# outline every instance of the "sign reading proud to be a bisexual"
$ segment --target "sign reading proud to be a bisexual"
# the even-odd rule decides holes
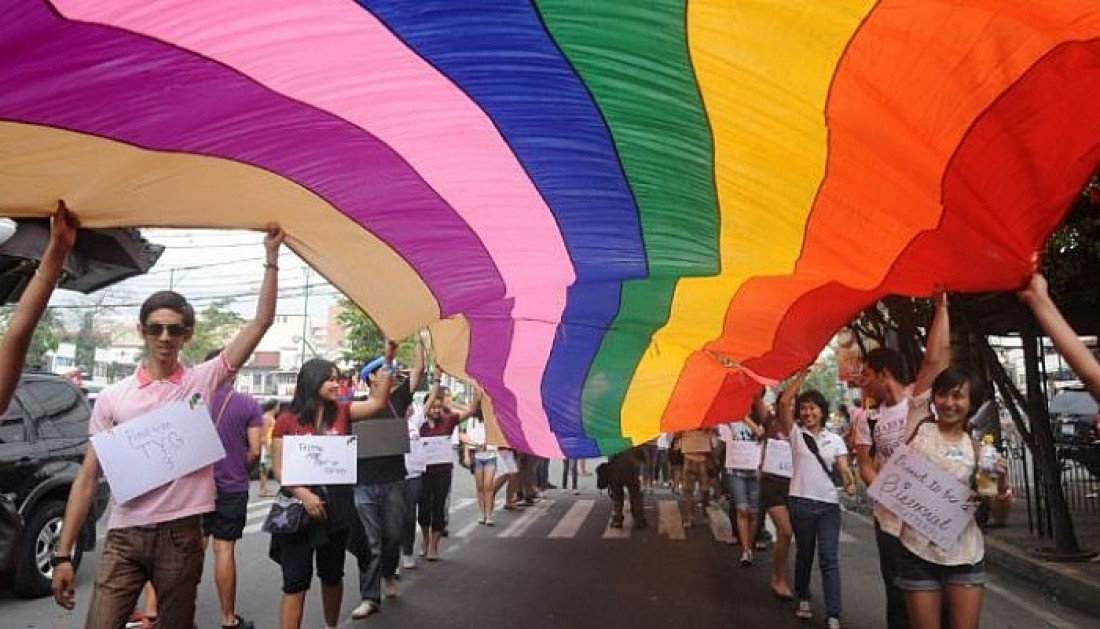
[[[869,488],[868,493],[879,504],[898,516],[917,532],[948,552],[955,547],[963,530],[973,516],[970,489],[948,473],[932,463],[911,448],[903,445],[895,451]]]

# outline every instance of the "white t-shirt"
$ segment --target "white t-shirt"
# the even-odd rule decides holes
[[[803,436],[812,434],[795,425],[791,429],[790,439],[793,462],[793,472],[790,485],[789,496],[829,503],[839,503],[838,492],[831,478],[824,470],[814,454],[805,443]],[[848,451],[841,437],[823,428],[818,434],[815,440],[821,457],[830,470],[834,468],[837,457],[847,455]]]
[[[898,447],[904,440],[906,423],[910,408],[909,397],[905,397],[893,406],[883,406],[878,409],[859,414],[855,423],[856,434],[855,443],[860,446],[875,446],[876,458],[879,468]],[[869,418],[869,413],[874,413],[877,418],[873,436],[870,429]]]
[[[421,442],[420,429],[425,420],[423,407],[416,407],[413,413],[407,420],[408,424],[410,447],[409,452],[404,455],[407,473],[406,478],[416,478],[422,475],[426,468],[426,460]]]

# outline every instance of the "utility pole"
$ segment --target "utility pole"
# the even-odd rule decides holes
[[[300,356],[300,368],[305,361],[306,337],[308,326],[308,307],[310,284],[310,268],[307,264],[305,268],[305,291],[303,305],[301,341]]]

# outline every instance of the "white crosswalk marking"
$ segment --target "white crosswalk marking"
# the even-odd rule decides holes
[[[580,500],[575,502],[565,515],[548,535],[549,538],[570,538],[575,537],[587,517],[592,510],[595,504],[595,500]]]
[[[452,502],[448,512],[450,513],[454,513],[476,503],[476,499],[470,498],[462,498]]]
[[[679,503],[674,500],[662,500],[658,502],[658,514],[659,518],[658,533],[665,535],[671,540],[686,540],[686,536],[680,514]]]
[[[839,538],[840,543],[854,543],[857,541],[855,537],[845,531],[841,530]]]
[[[524,514],[497,536],[503,538],[516,538],[522,536],[531,526],[535,521],[545,516],[556,501],[545,499],[531,507],[528,507]]]

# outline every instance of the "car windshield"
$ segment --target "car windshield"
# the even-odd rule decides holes
[[[1067,390],[1059,393],[1054,397],[1050,406],[1050,413],[1057,415],[1078,415],[1095,416],[1100,410],[1096,402],[1088,392],[1075,390]]]

